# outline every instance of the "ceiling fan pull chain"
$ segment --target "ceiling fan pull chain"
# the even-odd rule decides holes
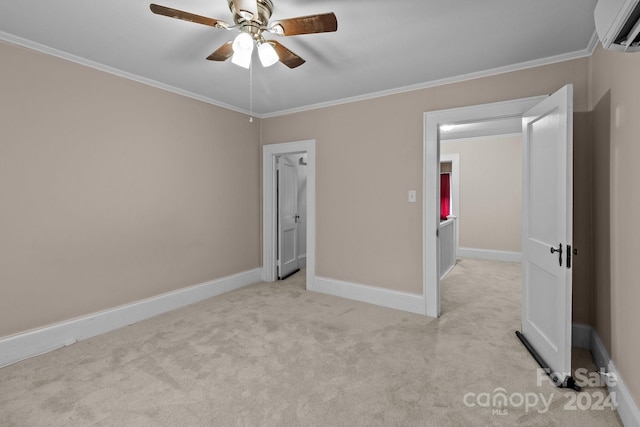
[[[253,63],[250,64],[249,73],[249,79],[250,99],[250,115],[249,122],[252,123],[253,121]]]

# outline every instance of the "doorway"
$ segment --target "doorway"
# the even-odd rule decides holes
[[[315,139],[304,141],[267,145],[263,146],[262,178],[263,186],[263,225],[262,238],[263,268],[262,277],[263,281],[270,282],[277,280],[278,241],[277,234],[278,230],[277,199],[277,169],[276,164],[277,158],[282,156],[306,154],[306,220],[306,256],[305,260],[306,268],[306,288],[309,289],[313,287],[315,275],[315,227],[316,215],[315,208],[316,166]]]
[[[440,306],[440,285],[438,240],[432,236],[437,236],[440,220],[438,202],[440,175],[440,127],[451,123],[464,124],[510,118],[521,118],[524,113],[547,97],[545,96],[535,97],[468,107],[425,113],[424,118],[424,159],[423,169],[424,173],[423,200],[423,273],[423,293],[425,301],[425,315],[432,317],[439,317],[441,313]]]
[[[524,142],[523,161],[522,269],[523,273],[522,296],[522,330],[515,333],[541,367],[552,377],[558,386],[571,386],[575,384],[571,375],[572,250],[573,134],[573,85],[568,84],[549,96],[532,102],[528,99],[429,113],[425,113],[425,216],[425,309],[436,316],[440,315],[438,256],[438,235],[429,239],[429,232],[437,223],[427,221],[437,215],[436,209],[428,210],[438,202],[437,184],[440,171],[440,139],[443,125],[521,116]],[[430,182],[427,171],[434,171],[438,174]],[[434,270],[429,273],[428,265],[434,265]],[[436,298],[429,302],[429,295]],[[429,260],[428,254],[436,255]]]

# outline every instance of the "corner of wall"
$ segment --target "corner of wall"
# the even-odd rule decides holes
[[[572,346],[589,350],[591,351],[594,363],[596,367],[596,371],[606,373],[606,378],[607,389],[615,406],[619,416],[624,426],[640,426],[640,410],[625,382],[621,376],[596,330],[590,326],[582,324],[574,323],[572,326]]]

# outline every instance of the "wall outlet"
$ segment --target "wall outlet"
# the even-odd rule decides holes
[[[416,191],[414,190],[410,190],[408,193],[408,202],[413,203],[417,202],[416,201]]]

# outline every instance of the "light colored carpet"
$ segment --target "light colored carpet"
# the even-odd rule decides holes
[[[520,265],[463,259],[442,283],[443,317],[434,319],[306,291],[301,272],[284,282],[256,284],[2,369],[0,369],[0,426],[451,426],[489,425],[592,426],[620,425],[616,413],[607,409],[564,409],[572,392],[555,388],[547,382],[536,386],[536,364],[513,333],[519,327]],[[528,409],[518,403],[530,393],[553,399],[547,413],[542,403]],[[499,387],[512,401],[502,408],[484,405],[484,398],[500,393]],[[587,388],[589,398],[603,389]]]

